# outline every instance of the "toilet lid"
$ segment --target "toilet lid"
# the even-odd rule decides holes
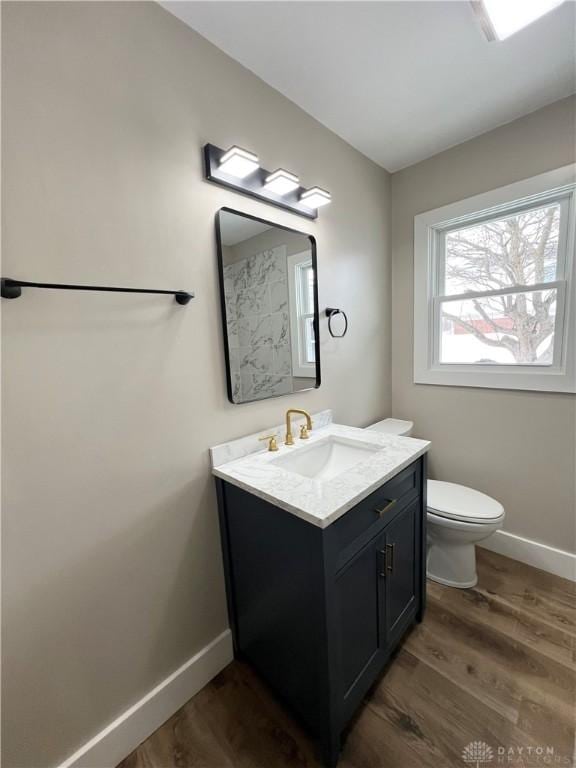
[[[414,424],[412,421],[402,420],[391,418],[386,418],[367,427],[366,429],[384,433],[402,436],[409,436],[412,431]]]
[[[427,480],[427,506],[429,511],[440,516],[457,520],[475,522],[490,522],[503,516],[504,510],[501,504],[494,499],[476,490],[457,484],[441,481]]]

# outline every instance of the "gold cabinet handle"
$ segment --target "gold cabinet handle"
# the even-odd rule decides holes
[[[385,506],[381,508],[375,508],[375,512],[379,514],[380,516],[381,517],[387,513],[397,502],[397,499],[391,499]]]
[[[386,570],[393,574],[394,566],[394,562],[395,544],[386,544],[386,558],[385,556],[386,564]]]
[[[384,550],[378,550],[378,555],[379,555],[381,559],[381,563],[378,570],[379,576],[385,578],[386,576],[385,570],[386,566],[386,551]]]

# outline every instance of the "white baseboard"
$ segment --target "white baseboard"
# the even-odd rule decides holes
[[[576,555],[533,540],[528,539],[505,531],[500,530],[478,545],[484,548],[527,564],[569,580],[576,581]]]
[[[113,768],[200,690],[233,659],[232,639],[230,630],[226,630],[209,644],[106,727],[61,764],[57,768]]]

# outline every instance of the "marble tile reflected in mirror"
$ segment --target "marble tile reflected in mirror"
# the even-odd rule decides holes
[[[229,397],[232,403],[244,403],[283,395],[318,387],[320,383],[316,247],[312,236],[224,208],[217,215],[217,236]]]

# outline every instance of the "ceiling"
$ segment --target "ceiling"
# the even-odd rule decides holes
[[[311,1],[306,0],[193,2],[181,1],[160,3],[194,29],[367,156],[390,171],[398,170],[564,97],[576,91],[576,3],[571,0],[503,42],[487,42],[468,0]]]

